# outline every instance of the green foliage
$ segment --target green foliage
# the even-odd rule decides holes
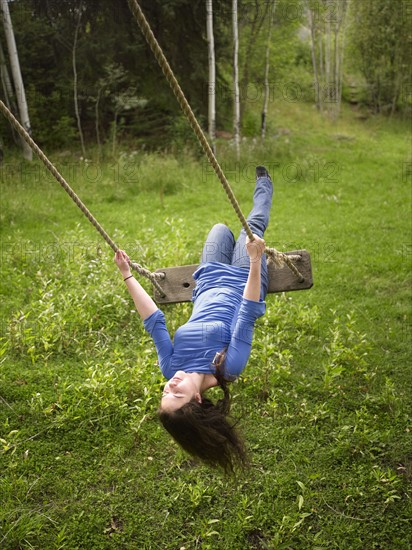
[[[173,118],[170,127],[170,148],[175,155],[184,157],[185,155],[190,157],[193,153],[197,139],[193,134],[193,130],[190,125],[185,116],[181,115]],[[198,122],[200,125],[202,121],[199,118]]]
[[[339,318],[335,317],[333,325],[330,329],[330,337],[324,345],[328,358],[324,368],[324,376],[323,378],[325,386],[330,388],[333,384],[341,375],[349,370],[355,374],[364,370],[366,365],[365,357],[367,356],[367,345],[366,335],[359,333],[355,325],[353,314],[347,314],[347,320],[344,324]]]
[[[27,91],[27,100],[30,107],[30,121],[36,135],[36,142],[43,144],[48,148],[60,148],[69,147],[77,139],[77,131],[74,118],[64,111],[59,110],[60,95],[58,91],[53,91],[49,96],[45,97],[31,85],[30,85]]]
[[[407,2],[393,2],[389,0],[365,0],[352,6],[350,33],[350,52],[351,66],[357,68],[363,76],[366,86],[365,95],[367,104],[372,106],[375,112],[393,113],[399,109],[410,113],[411,107],[410,82],[410,37],[411,15],[410,7]]]
[[[19,311],[11,318],[6,332],[10,343],[10,351],[18,357],[30,357],[32,363],[47,362],[48,358],[56,352],[66,354],[73,353],[81,357],[86,351],[99,354],[104,344],[104,332],[119,324],[126,325],[131,321],[130,311],[124,313],[124,297],[117,293],[113,293],[112,284],[108,278],[109,264],[98,259],[101,254],[100,247],[88,250],[88,242],[82,239],[81,231],[66,236],[77,245],[70,249],[63,243],[56,242],[50,249],[55,255],[49,255],[35,266],[34,279],[37,288],[28,306],[24,311]],[[97,281],[93,292],[84,293],[85,284],[90,281]],[[85,300],[94,305],[92,309],[84,309]],[[123,310],[122,320],[117,314]]]

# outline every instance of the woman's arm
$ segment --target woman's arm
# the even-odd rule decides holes
[[[266,309],[266,304],[262,301],[255,301],[243,299],[238,313],[235,327],[226,353],[225,364],[225,375],[229,378],[235,378],[239,376],[245,367],[248,361],[250,355],[253,338],[254,327],[256,319],[263,315]]]
[[[265,241],[261,238],[255,235],[252,242],[248,237],[246,240],[246,248],[250,261],[250,268],[247,282],[243,294],[244,298],[251,301],[260,301],[261,285],[261,259],[265,249]]]
[[[247,253],[250,259],[250,269],[246,285],[243,294],[243,300],[237,315],[236,325],[232,335],[230,343],[227,349],[225,361],[225,374],[230,379],[238,377],[246,366],[250,354],[253,336],[254,324],[257,318],[264,314],[266,307],[265,302],[260,301],[261,287],[261,265],[262,255],[265,249],[265,240],[255,235],[253,242],[247,237],[246,244]]]
[[[129,262],[130,262],[129,258],[125,252],[121,250],[118,250],[115,255],[115,261],[124,279],[127,278],[125,283],[133,300],[140,317],[141,317],[143,321],[159,309],[155,303],[140,284],[131,274]]]

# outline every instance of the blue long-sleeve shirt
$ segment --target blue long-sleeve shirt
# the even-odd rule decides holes
[[[162,373],[169,380],[179,370],[187,372],[214,373],[215,369],[212,363],[216,353],[227,347],[225,362],[225,378],[232,379],[238,377],[245,367],[250,354],[255,320],[265,313],[266,305],[263,301],[255,302],[243,298],[243,292],[248,276],[248,270],[216,262],[210,262],[201,265],[193,275],[196,281],[196,287],[193,294],[194,307],[190,319],[176,331],[173,343],[166,326],[165,317],[160,308],[143,321],[145,328],[154,340]]]

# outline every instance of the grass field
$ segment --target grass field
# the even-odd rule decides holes
[[[251,456],[251,470],[229,479],[189,460],[158,425],[156,410],[163,381],[157,367],[154,346],[142,327],[113,262],[111,251],[63,191],[36,161],[29,165],[14,157],[1,165],[1,254],[0,433],[0,548],[8,549],[217,549],[234,550],[259,549],[410,549],[412,544],[411,507],[412,451],[411,430],[411,213],[410,136],[404,123],[376,118],[359,120],[348,110],[337,124],[322,119],[307,105],[291,104],[272,109],[270,137],[264,146],[249,139],[243,145],[242,160],[238,164],[228,143],[220,144],[217,152],[245,214],[251,205],[255,164],[268,164],[277,192],[266,242],[282,250],[305,248],[311,252],[315,285],[310,291],[267,297],[267,315],[258,321],[251,358],[242,378],[233,385],[233,414],[238,417]],[[133,151],[130,143],[115,161],[85,161],[68,151],[50,156],[113,239],[137,261],[150,268],[196,262],[210,225],[225,221],[236,233],[240,226],[218,182],[199,154],[156,155]],[[164,307],[171,332],[190,316],[190,303]]]

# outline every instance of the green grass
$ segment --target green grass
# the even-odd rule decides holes
[[[288,128],[279,138],[269,137],[264,147],[248,139],[238,164],[229,145],[220,143],[217,151],[245,214],[251,205],[254,165],[269,163],[277,191],[266,242],[284,251],[303,247],[311,251],[315,285],[311,291],[268,297],[267,315],[257,323],[254,348],[245,375],[233,385],[234,410],[246,439],[252,462],[250,470],[232,480],[196,464],[175,447],[155,419],[161,385],[153,343],[144,332],[113,263],[111,251],[62,190],[36,162],[29,166],[16,157],[2,165],[1,266],[2,336],[0,354],[0,547],[7,549],[108,548],[153,549],[406,549],[411,547],[411,510],[412,448],[410,430],[411,265],[410,180],[404,168],[411,159],[405,124],[380,118],[359,121],[348,109],[336,124],[320,118],[308,105],[279,105],[272,113],[269,135]],[[52,158],[109,234],[139,262],[151,268],[196,262],[211,224],[224,221],[236,232],[240,226],[218,182],[197,153],[177,156],[129,152],[100,165],[55,153]],[[172,333],[190,314],[190,303],[164,308]]]

